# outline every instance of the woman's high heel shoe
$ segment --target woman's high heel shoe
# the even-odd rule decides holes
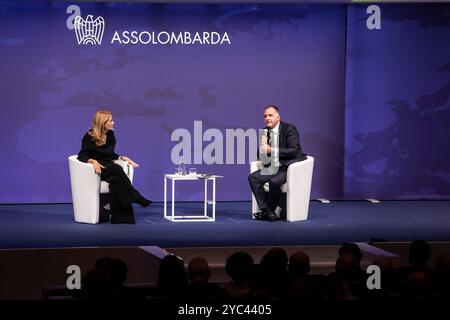
[[[135,202],[137,203],[143,207],[144,207],[144,208],[149,206],[152,202],[152,201],[147,199],[143,197],[141,197]]]

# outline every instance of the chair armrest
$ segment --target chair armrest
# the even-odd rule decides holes
[[[113,162],[121,166],[128,177],[130,179],[131,183],[133,182],[134,168],[134,167],[127,162],[122,160],[116,160]]]
[[[76,157],[69,157],[69,165],[71,182],[72,186],[72,190],[76,190],[80,189],[86,192],[100,192],[100,175],[96,173],[92,164],[79,161]],[[92,190],[83,190],[87,188]]]
[[[100,174],[96,174],[92,164],[85,163],[78,160],[76,155],[74,155],[69,157],[69,167],[71,184],[73,207],[74,205],[74,211],[75,221],[89,223],[98,223],[98,214],[92,214],[92,212],[98,212],[99,204],[99,197],[101,182]]]
[[[294,163],[289,166],[287,172],[287,181],[286,185],[287,189],[286,208],[287,206],[286,215],[287,221],[302,221],[308,219],[308,214],[311,190],[312,179],[314,163],[314,158],[309,156],[303,161]]]
[[[262,161],[252,161],[250,164],[250,173],[252,173],[258,170],[261,170],[263,167]]]
[[[309,156],[304,161],[296,162],[290,165],[289,166],[287,172],[287,186],[290,191],[294,188],[304,190],[310,189],[311,185],[312,176],[314,163],[314,158]]]

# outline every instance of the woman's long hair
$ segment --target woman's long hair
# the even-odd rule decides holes
[[[89,135],[90,135],[97,146],[101,146],[105,144],[106,144],[106,134],[107,130],[105,129],[105,125],[106,123],[112,115],[113,114],[109,111],[97,111],[94,115],[92,122],[92,127],[88,131]]]

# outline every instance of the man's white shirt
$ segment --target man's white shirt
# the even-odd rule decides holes
[[[271,140],[271,147],[272,151],[271,152],[271,156],[273,157],[273,161],[272,163],[273,165],[278,167],[280,166],[279,157],[279,131],[281,122],[279,122],[276,127],[270,130]]]

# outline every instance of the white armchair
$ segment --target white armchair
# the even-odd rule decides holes
[[[73,155],[68,158],[69,162],[69,166],[74,214],[74,218],[76,222],[95,224],[99,223],[101,206],[100,201],[100,194],[105,194],[109,193],[109,183],[100,180],[100,175],[95,173],[92,164],[82,162],[77,159],[77,155]],[[124,161],[116,160],[115,163],[121,165],[132,183],[133,177],[134,172],[133,167]]]
[[[310,195],[314,162],[314,157],[308,156],[304,161],[294,163],[289,166],[287,172],[287,179],[286,183],[282,185],[281,191],[286,194],[286,220],[291,222],[296,221],[307,220],[310,199]],[[261,161],[252,161],[250,168],[251,173],[261,169],[263,166]],[[252,212],[255,213],[261,211],[252,192]],[[264,185],[265,192],[269,192],[269,182]]]

